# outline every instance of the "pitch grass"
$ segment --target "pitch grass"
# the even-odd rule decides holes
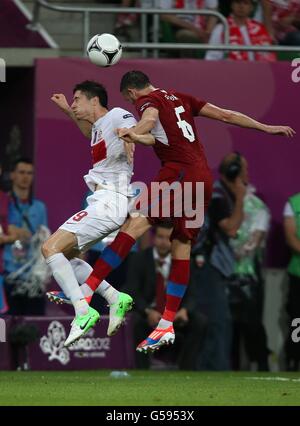
[[[294,373],[238,373],[228,372],[224,373],[169,371],[129,371],[130,377],[117,379],[110,377],[110,371],[105,370],[97,371],[51,372],[0,372],[0,406],[9,405],[50,405],[54,406],[65,405],[90,405],[115,406],[152,405],[156,406],[169,405],[175,406],[186,405],[276,405],[300,405],[300,374]]]

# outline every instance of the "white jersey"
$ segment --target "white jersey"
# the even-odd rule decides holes
[[[129,112],[121,108],[114,108],[96,121],[92,128],[91,151],[92,151],[93,167],[84,178],[87,185],[94,192],[97,184],[103,187],[120,193],[127,196],[129,192],[129,186],[133,172],[133,165],[128,164],[123,142],[115,133],[117,128],[130,128],[136,125],[136,121],[133,115]]]

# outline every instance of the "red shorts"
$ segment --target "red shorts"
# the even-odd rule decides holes
[[[166,163],[161,169],[156,177],[148,186],[148,220],[153,225],[170,220],[173,224],[173,231],[171,235],[171,240],[176,239],[185,242],[190,241],[195,242],[202,225],[204,217],[204,213],[208,206],[211,197],[213,180],[211,172],[207,166],[190,167],[176,163]],[[162,188],[160,192],[157,190],[157,186],[163,182],[167,184],[172,184],[173,190],[169,191]],[[201,181],[205,186],[200,185]],[[198,222],[201,217],[201,223]]]

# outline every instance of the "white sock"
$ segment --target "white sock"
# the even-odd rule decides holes
[[[173,324],[171,321],[166,320],[162,318],[161,319],[158,324],[157,327],[158,328],[164,329],[167,328]]]
[[[84,296],[91,296],[95,293],[93,291],[85,282],[93,270],[93,269],[88,263],[81,259],[77,258],[70,259],[70,263],[74,272],[78,282],[82,284],[80,288]],[[115,303],[117,301],[119,292],[105,280],[103,280],[96,290],[95,292],[105,298],[109,304]]]
[[[79,284],[84,284],[87,279],[91,273],[92,273],[93,269],[88,263],[83,260],[79,258],[72,258],[70,261],[73,270],[77,280]],[[84,293],[83,291],[84,295],[87,295]],[[82,287],[81,290],[83,290]]]
[[[106,281],[104,279],[95,291],[102,296],[108,303],[110,305],[117,302],[119,294],[119,291],[117,290]]]
[[[76,316],[80,316],[88,314],[89,306],[86,301],[84,297],[83,299],[77,300],[73,303],[75,311]]]
[[[101,296],[110,304],[117,302],[119,293],[114,287],[110,285],[107,281],[103,280],[96,290],[95,293],[99,294]],[[89,296],[93,295],[93,291],[91,289],[88,285],[88,284],[84,283],[81,287],[82,292],[85,296]]]
[[[47,258],[46,261],[52,272],[53,276],[61,288],[65,293],[71,300],[74,307],[76,316],[80,315],[84,315],[88,312],[89,306],[86,301],[77,281],[74,273],[70,263],[62,253],[57,253]],[[78,303],[81,299],[84,301],[82,303]]]

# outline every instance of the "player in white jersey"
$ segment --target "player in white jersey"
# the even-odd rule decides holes
[[[87,250],[93,244],[120,228],[127,216],[128,210],[128,188],[130,183],[133,167],[128,158],[131,153],[126,153],[123,141],[116,135],[116,129],[124,127],[130,128],[136,125],[136,121],[132,114],[122,108],[115,108],[109,111],[107,107],[107,94],[105,88],[96,82],[86,81],[75,86],[73,93],[73,102],[70,107],[63,94],[54,94],[52,100],[71,118],[75,121],[85,136],[91,137],[91,142],[93,166],[84,178],[88,186],[94,193],[87,198],[88,207],[72,216],[43,244],[42,251],[47,263],[51,269],[54,277],[65,294],[71,301],[75,309],[75,316],[69,336],[64,345],[68,346],[88,331],[100,318],[99,313],[88,305],[90,298],[84,296],[79,284],[83,284],[92,271],[92,267],[81,259],[75,257],[78,252]],[[117,291],[108,282],[102,282],[100,293],[107,301],[110,306],[110,318],[108,330],[108,335],[114,335],[124,320],[127,311],[131,309],[133,300],[129,295]],[[51,296],[55,297],[55,292],[50,292]]]

